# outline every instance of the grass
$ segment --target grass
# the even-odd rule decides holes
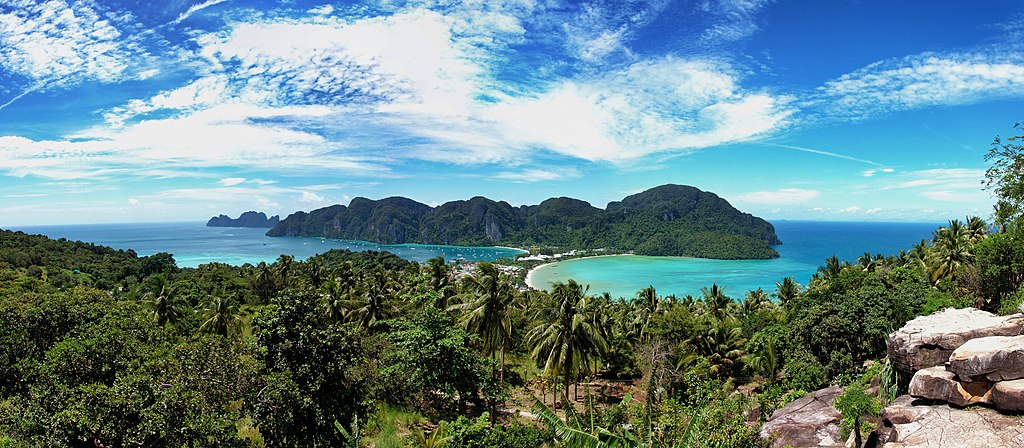
[[[380,409],[371,417],[368,427],[369,432],[374,435],[363,438],[363,444],[378,448],[401,448],[407,446],[407,439],[414,427],[422,424],[426,419],[418,412],[385,407]]]

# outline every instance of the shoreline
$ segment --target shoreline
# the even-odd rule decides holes
[[[545,290],[535,286],[532,281],[533,274],[540,268],[549,265],[557,263],[578,260],[593,258],[626,256],[635,256],[632,254],[611,254],[607,255],[601,255],[587,256],[562,260],[552,261],[535,266],[528,271],[524,280],[527,287],[538,290]]]

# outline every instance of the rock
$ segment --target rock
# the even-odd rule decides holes
[[[1024,317],[1019,316],[1007,317],[998,316],[974,308],[960,309],[949,308],[931,315],[915,318],[889,336],[889,354],[895,363],[895,367],[903,373],[910,374],[921,369],[945,364],[954,350],[970,340],[990,336],[1017,336],[1024,327]]]
[[[988,403],[990,398],[992,384],[988,382],[959,382],[954,373],[941,367],[932,367],[920,370],[915,373],[910,383],[909,392],[911,396],[941,401],[961,407],[979,403]]]
[[[839,423],[841,415],[832,405],[834,398],[843,391],[837,386],[816,391],[792,402],[775,412],[763,426],[760,431],[760,438],[773,448],[794,447],[844,446],[844,442],[839,433]]]
[[[949,359],[949,369],[957,375],[961,380],[970,381],[986,380],[991,381],[1016,380],[1024,377],[1024,336],[990,336],[970,340],[953,351]]]
[[[888,428],[885,448],[902,448],[921,447],[936,448],[947,447],[970,448],[1015,447],[1024,446],[1024,417],[1005,415],[991,409],[979,407],[961,409],[944,405],[932,405],[922,400],[917,400],[905,395],[892,402],[883,412],[883,421]]]
[[[990,405],[1001,411],[1016,412],[1024,411],[1024,378],[1019,380],[1005,381],[998,382],[993,385],[989,402]]]

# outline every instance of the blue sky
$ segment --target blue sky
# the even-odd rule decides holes
[[[937,221],[972,214],[989,216],[992,200],[980,187],[985,167],[983,155],[996,135],[1009,135],[1014,122],[1024,119],[1024,4],[1016,1],[964,2],[679,1],[437,0],[338,2],[209,0],[125,1],[0,0],[0,225],[192,220],[253,209],[285,214],[365,197],[405,196],[430,204],[481,195],[518,205],[556,196],[573,196],[603,207],[607,202],[664,183],[687,184],[718,193],[739,208],[769,219]]]

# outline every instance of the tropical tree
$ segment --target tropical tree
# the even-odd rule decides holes
[[[260,300],[261,304],[269,303],[270,299],[278,291],[275,283],[274,272],[267,263],[261,261],[255,268],[255,274],[251,277],[250,286],[252,291]]]
[[[362,280],[358,295],[346,303],[346,319],[351,322],[356,322],[363,328],[371,329],[392,315],[395,311],[395,307],[391,300],[394,294],[395,282],[389,273],[381,269],[376,269]]]
[[[277,278],[277,283],[279,288],[287,288],[290,283],[290,277],[292,273],[294,262],[294,256],[281,254],[275,263],[275,275]]]
[[[778,300],[784,310],[788,310],[790,302],[796,298],[800,293],[801,286],[796,282],[794,277],[789,277],[783,278],[781,282],[777,281],[775,282],[776,288],[776,292],[773,294]]]
[[[430,278],[430,284],[433,290],[439,293],[443,302],[450,296],[452,289],[452,278],[451,269],[443,257],[437,256],[428,260],[423,269]],[[445,302],[441,305],[447,305]]]
[[[538,312],[538,324],[528,333],[528,344],[533,347],[532,356],[544,370],[554,376],[562,375],[564,380],[564,399],[567,406],[569,402],[568,389],[571,379],[580,371],[587,368],[587,360],[592,357],[599,356],[607,350],[607,344],[601,333],[583,311],[587,308],[587,298],[583,286],[571,279],[567,282],[555,283],[552,287],[552,306]]]
[[[487,354],[493,356],[496,352],[499,356],[499,379],[504,382],[505,355],[512,342],[513,317],[518,308],[517,293],[509,277],[501,273],[491,262],[480,262],[477,266],[479,273],[465,279],[467,292],[456,297],[461,302],[451,306],[448,310],[461,312],[460,323],[466,331],[480,336],[483,347]]]
[[[304,264],[304,268],[309,285],[315,289],[323,285],[330,275],[322,260],[318,258],[312,258]]]
[[[705,287],[702,288],[703,299],[702,303],[705,312],[712,316],[716,319],[720,320],[730,315],[729,306],[733,301],[725,295],[724,288],[719,287],[717,284],[712,284],[711,288]]]
[[[934,284],[944,279],[953,279],[961,268],[971,263],[974,257],[970,231],[960,220],[950,220],[948,226],[941,228],[934,233],[933,242],[927,258],[930,278]]]
[[[200,332],[216,334],[226,337],[230,334],[236,331],[241,323],[238,306],[230,301],[218,296],[209,299],[204,305],[202,310],[204,320],[199,329]]]
[[[743,348],[747,341],[743,336],[741,327],[735,318],[729,317],[722,320],[711,319],[708,323],[708,329],[683,343],[684,347],[690,347],[691,353],[681,359],[680,366],[687,365],[696,360],[698,356],[706,358],[710,364],[709,374],[719,376],[729,376],[737,362],[746,354]]]
[[[997,199],[995,206],[995,224],[1003,231],[1010,225],[1019,220],[1024,210],[1024,152],[1024,135],[1017,135],[1004,138],[996,137],[989,151],[984,158],[992,164],[986,171],[985,188],[993,192]],[[1014,126],[1015,133],[1024,133],[1024,123],[1017,122]]]
[[[179,307],[179,301],[176,296],[174,288],[161,275],[159,285],[152,290],[144,293],[144,298],[146,298],[150,307],[152,316],[159,325],[173,324],[179,320],[183,314]]]

